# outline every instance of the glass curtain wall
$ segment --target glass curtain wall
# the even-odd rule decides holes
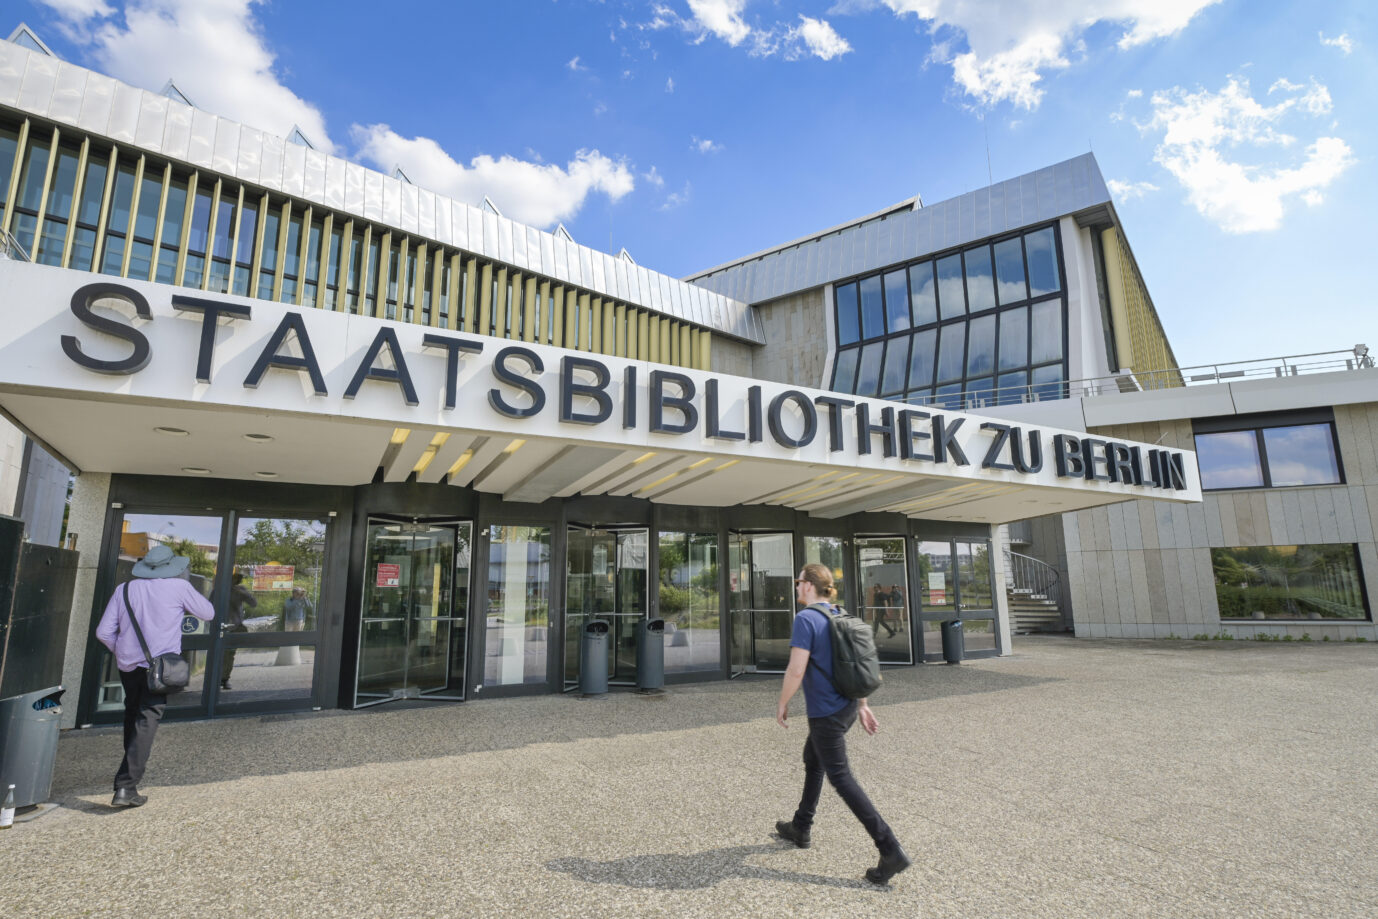
[[[1064,299],[1056,227],[1049,226],[835,285],[837,343],[832,390],[954,409],[1060,397],[1066,376]]]

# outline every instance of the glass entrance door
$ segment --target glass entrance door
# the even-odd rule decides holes
[[[608,679],[609,685],[636,685],[636,624],[648,616],[648,529],[599,529],[574,525],[568,529],[564,688],[577,688],[580,674],[580,649],[584,625],[595,618],[609,622]]]
[[[911,621],[904,536],[878,537],[857,537],[855,545],[858,580],[858,616],[873,626],[879,657],[882,663],[913,663]]]
[[[407,522],[371,518],[368,524],[355,705],[360,707],[400,698],[463,699],[464,674],[472,525],[467,522]]]
[[[730,646],[731,676],[746,672],[783,672],[788,663],[790,638],[795,607],[793,585],[795,575],[792,533],[733,533],[729,537],[730,595]]]

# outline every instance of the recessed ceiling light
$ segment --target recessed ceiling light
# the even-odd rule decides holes
[[[257,477],[265,479],[270,479],[277,478],[279,474],[271,471],[258,471],[253,474]]]
[[[273,435],[257,433],[248,433],[243,435],[246,440],[256,443],[266,443],[274,440],[275,439]]]
[[[187,466],[182,467],[182,471],[187,473],[201,475],[207,475],[211,473],[210,469],[204,467]]]
[[[187,436],[189,432],[180,428],[168,426],[159,426],[154,428],[155,432],[171,436]]]

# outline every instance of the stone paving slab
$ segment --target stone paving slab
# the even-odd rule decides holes
[[[811,850],[794,850],[768,836],[775,820],[791,814],[801,781],[802,699],[786,732],[772,721],[778,680],[761,678],[674,688],[664,696],[544,697],[162,725],[144,785],[150,804],[130,812],[107,807],[121,740],[114,728],[69,732],[60,741],[52,813],[0,835],[0,917],[147,916],[151,885],[185,917],[740,916],[744,915],[1126,917],[1378,916],[1378,781],[1378,649],[1372,646],[1020,639],[1013,658],[891,670],[877,701],[880,735],[850,734],[853,768],[916,862],[885,890],[860,879],[875,852],[849,811],[825,788]]]

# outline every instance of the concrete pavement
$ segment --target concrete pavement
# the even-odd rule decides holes
[[[130,812],[109,809],[110,780],[121,756],[117,729],[70,732],[60,742],[54,792],[59,809],[1,835],[0,916],[148,916],[154,898],[185,917],[374,916],[898,916],[1197,917],[1378,915],[1378,781],[1378,647],[1226,642],[1080,642],[1059,638],[1023,638],[1011,658],[890,670],[875,703],[883,727],[876,738],[850,734],[853,768],[916,862],[886,890],[860,880],[875,853],[860,827],[830,789],[825,789],[811,850],[795,850],[769,837],[773,822],[792,813],[801,781],[802,699],[788,731],[774,725],[775,678],[678,687],[660,698],[617,693],[601,700],[547,697],[162,725],[144,785],[150,804]]]

